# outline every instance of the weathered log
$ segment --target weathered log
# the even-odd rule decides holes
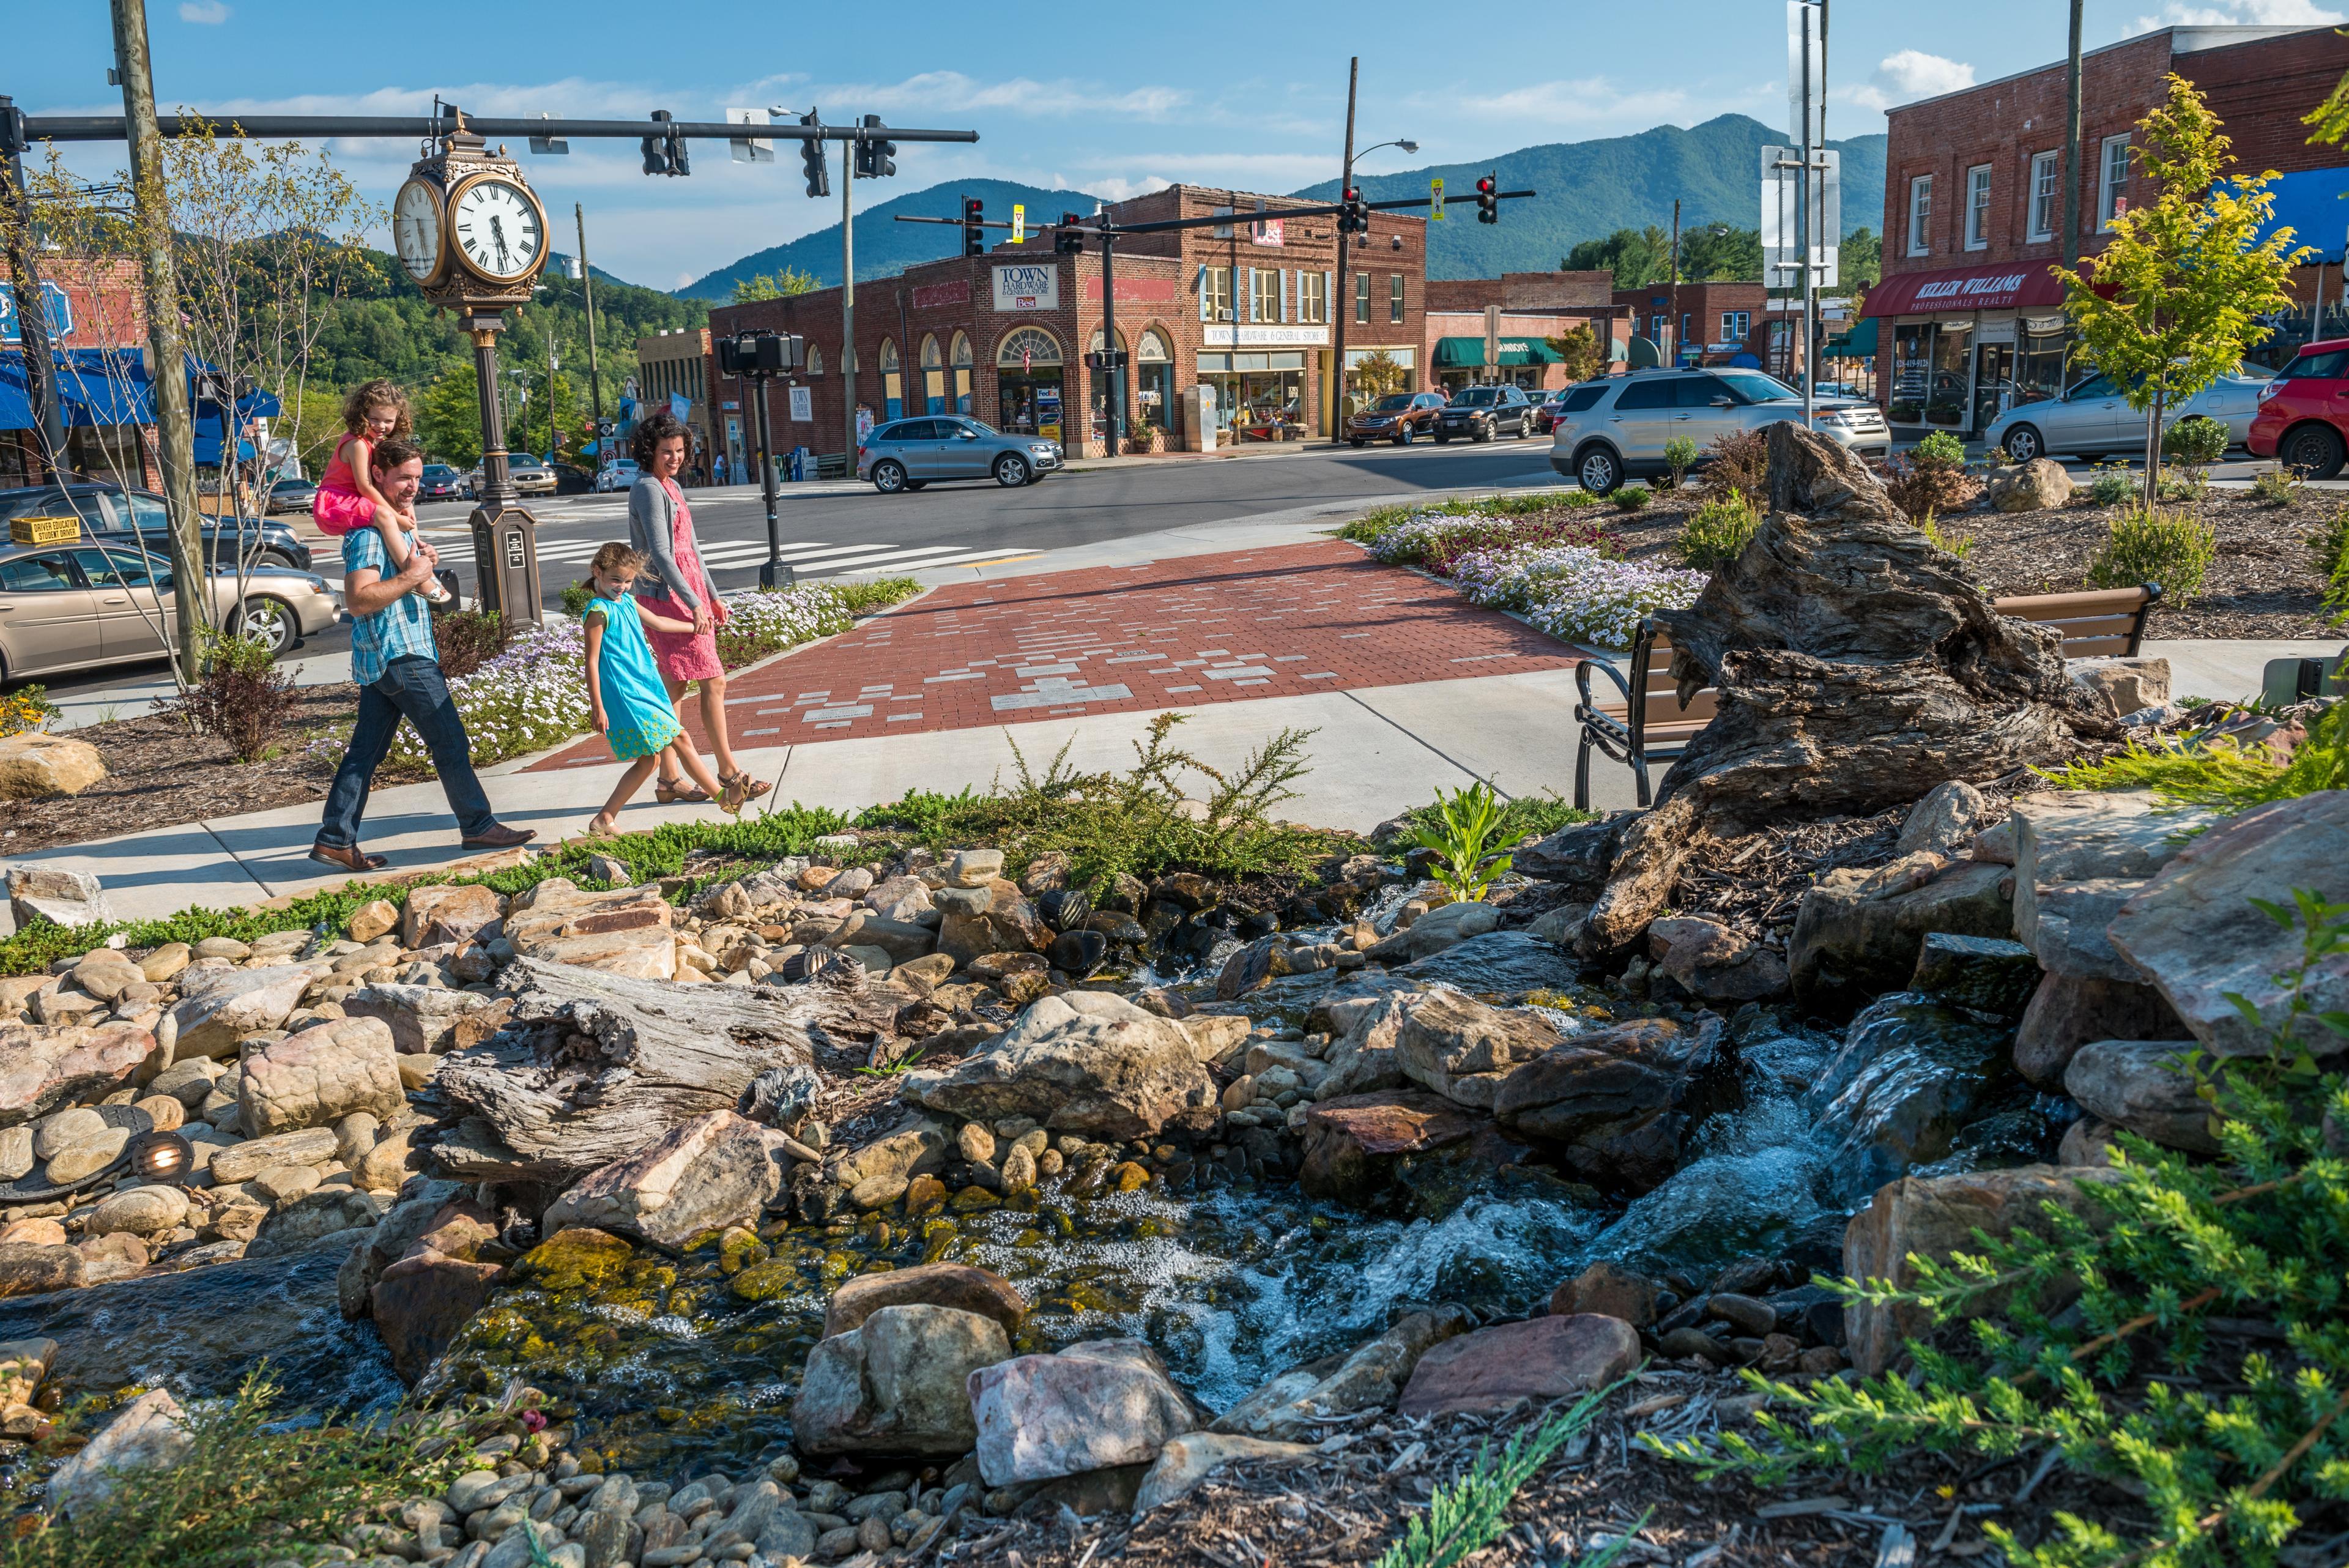
[[[1791,421],[1769,427],[1769,514],[1739,558],[1718,571],[1692,607],[1655,617],[1673,647],[1671,670],[1684,696],[1708,685],[1718,688],[1717,714],[1665,775],[1648,819],[1631,829],[1585,929],[1584,947],[1597,951],[1627,944],[1666,907],[1682,864],[1699,846],[1795,818],[1874,814],[1912,801],[1946,779],[1985,782],[2025,766],[2067,760],[2085,739],[2108,738],[2115,729],[2067,680],[2057,632],[2000,615],[1961,565],[1909,524],[1875,476],[1847,449]]]
[[[515,997],[512,1019],[497,1035],[445,1058],[433,1085],[449,1108],[433,1140],[436,1164],[445,1175],[469,1179],[558,1184],[634,1154],[674,1127],[714,1109],[737,1109],[754,1080],[769,1071],[821,1064],[842,1068],[865,1060],[875,1042],[893,1039],[895,1012],[909,998],[845,965],[826,971],[807,984],[790,986],[683,985],[520,958],[501,975],[501,984]]]

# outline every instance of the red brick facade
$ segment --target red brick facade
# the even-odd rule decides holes
[[[1643,337],[1678,357],[1682,345],[1701,346],[1702,363],[1725,363],[1740,353],[1751,354],[1759,361],[1767,362],[1767,292],[1761,283],[1682,281],[1676,288],[1667,281],[1613,292],[1614,303],[1625,312],[1624,335]]]
[[[52,343],[59,350],[109,350],[103,368],[85,373],[92,383],[111,383],[145,361],[147,325],[138,265],[127,259],[99,260],[49,255],[42,257],[43,281],[66,292],[72,327]],[[154,487],[161,483],[152,425],[97,428],[67,421],[67,466],[77,472]],[[34,431],[0,430],[0,487],[38,482],[49,477]],[[11,338],[0,349],[11,365],[12,378],[22,378],[22,345]]]

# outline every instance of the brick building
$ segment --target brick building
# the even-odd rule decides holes
[[[676,411],[682,404],[682,417],[692,432],[692,452],[687,462],[709,472],[714,456],[727,450],[709,402],[709,389],[716,369],[708,328],[678,328],[636,338],[636,408],[643,412],[663,408]],[[730,456],[730,474],[742,472]]]
[[[1423,384],[1426,281],[1423,220],[1381,213],[1350,260],[1349,299],[1336,300],[1334,216],[1283,217],[1306,202],[1180,184],[1112,206],[1113,220],[1127,223],[1228,213],[1233,223],[1120,239],[1115,255],[1113,306],[1119,344],[1128,354],[1126,423],[1134,435],[1173,446],[1199,445],[1203,432],[1184,412],[1186,394],[1209,388],[1217,440],[1292,440],[1332,430],[1335,309],[1349,306],[1348,363],[1382,351],[1406,367],[1414,387]],[[1049,434],[1074,455],[1105,450],[1110,378],[1086,369],[1084,355],[1102,347],[1105,313],[1099,247],[1076,255],[1056,254],[1048,234],[975,257],[952,256],[856,286],[855,400],[879,421],[922,412],[964,412],[1007,431]],[[807,345],[805,370],[772,389],[770,413],[774,448],[839,452],[845,439],[841,294],[837,288],[712,309],[711,332],[721,335],[761,327],[800,334]],[[751,447],[750,402],[737,381],[712,380],[730,462]]]
[[[1770,304],[1764,286],[1757,282],[1683,282],[1676,286],[1662,281],[1614,292],[1613,301],[1625,311],[1629,333],[1656,345],[1669,361],[1683,363],[1767,365],[1770,349]]]
[[[44,286],[66,431],[66,466],[70,472],[136,486],[159,484],[146,368],[144,296],[134,262],[43,256]],[[34,424],[14,288],[0,280],[0,488],[42,482],[49,476]]]
[[[1426,363],[1435,384],[1451,389],[1490,381],[1510,382],[1528,389],[1556,389],[1568,384],[1565,366],[1546,340],[1587,327],[1602,348],[1612,344],[1619,312],[1614,301],[1611,274],[1603,270],[1585,272],[1510,273],[1490,279],[1429,280],[1426,286]],[[1485,363],[1485,312],[1495,311],[1496,366]]]
[[[2047,270],[2061,255],[2066,67],[2062,61],[1890,110],[1882,281],[1867,295],[1858,339],[1871,334],[1888,414],[1895,427],[1977,432],[2005,408],[2056,395],[2073,378],[2062,289]],[[2302,119],[2349,69],[2349,40],[2324,26],[2171,26],[2084,55],[2079,183],[2080,251],[2093,256],[2113,216],[2154,194],[2131,152],[2136,123],[2166,100],[2165,78],[2172,72],[2196,84],[2219,119],[2242,169],[2280,171],[2276,220],[2320,253],[2296,281],[2299,298],[2313,300],[2325,264],[2340,264],[2349,151],[2308,142]],[[2317,325],[2306,311],[2262,351],[2287,356]]]

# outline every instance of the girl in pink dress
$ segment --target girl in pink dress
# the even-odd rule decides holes
[[[412,421],[406,395],[389,379],[379,379],[359,385],[347,396],[343,412],[346,427],[312,501],[313,517],[324,533],[339,537],[370,525],[378,529],[391,566],[387,576],[404,569],[410,556],[416,519],[382,496],[370,481],[370,460],[374,446],[389,436],[411,434]],[[429,579],[420,595],[434,604],[446,604],[451,596],[437,579]]]

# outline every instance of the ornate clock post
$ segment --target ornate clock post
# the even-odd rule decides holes
[[[533,516],[514,504],[497,389],[496,340],[506,307],[528,303],[547,255],[548,227],[543,206],[527,186],[518,162],[466,129],[460,112],[455,129],[414,166],[394,203],[393,225],[397,252],[429,302],[457,311],[473,343],[483,448],[483,491],[471,517],[481,602],[514,624],[543,620]]]

